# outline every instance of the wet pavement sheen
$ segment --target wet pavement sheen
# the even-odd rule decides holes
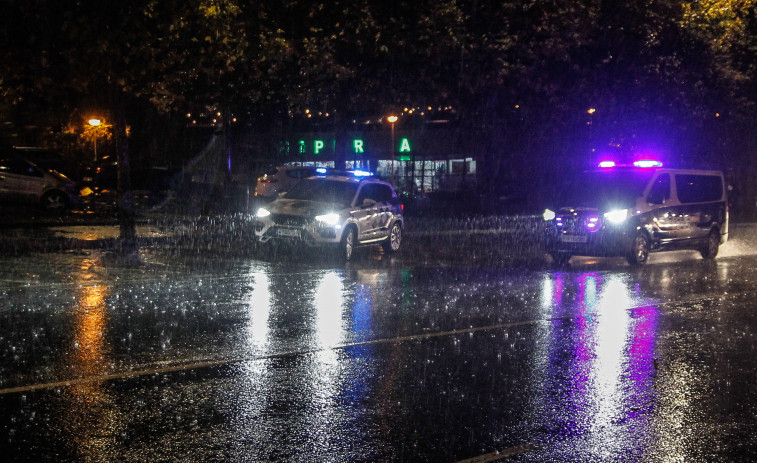
[[[710,263],[688,253],[655,260],[636,270],[617,260],[575,259],[569,269],[552,269],[547,261],[530,269],[471,259],[452,266],[447,258],[386,257],[378,250],[366,250],[348,265],[318,264],[302,256],[192,258],[161,249],[144,249],[142,267],[123,267],[104,251],[84,250],[2,258],[0,284],[0,454],[13,461],[461,461],[750,461],[757,457],[757,371],[755,363],[755,254],[725,250],[724,257]]]

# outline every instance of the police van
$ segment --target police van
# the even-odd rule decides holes
[[[547,251],[558,265],[565,265],[573,255],[594,256],[624,256],[632,266],[646,263],[650,252],[687,249],[699,251],[704,259],[713,259],[717,255],[719,246],[727,241],[729,223],[726,187],[722,171],[671,169],[665,167],[657,160],[642,160],[626,166],[607,161],[600,163],[597,169],[583,172],[571,181],[560,193],[554,205],[544,211],[544,238]]]

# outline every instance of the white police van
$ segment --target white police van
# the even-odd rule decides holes
[[[717,255],[719,246],[727,241],[729,223],[726,186],[722,172],[705,170],[664,169],[661,162],[653,160],[643,160],[626,167],[610,161],[601,162],[597,169],[583,172],[561,192],[557,204],[545,210],[543,216],[545,222],[544,237],[546,249],[558,265],[565,265],[573,255],[596,256],[625,256],[631,265],[645,264],[650,252],[687,249],[698,250],[705,259],[712,259]]]

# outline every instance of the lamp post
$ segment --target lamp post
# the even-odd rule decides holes
[[[97,138],[98,134],[97,131],[97,127],[101,124],[101,120],[93,118],[88,121],[88,122],[94,129],[93,139],[94,141],[94,162],[97,162]]]
[[[592,164],[594,160],[594,119],[594,115],[596,112],[596,108],[591,107],[586,111],[589,118],[587,123],[589,127],[589,152],[588,154],[589,158],[589,162],[587,168],[595,167]]]
[[[395,124],[399,118],[395,115],[391,115],[387,117],[387,121],[391,123],[391,141],[390,154],[392,162],[391,164],[392,168],[392,178],[395,174],[395,139],[394,130]]]

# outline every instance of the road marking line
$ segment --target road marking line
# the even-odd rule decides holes
[[[43,383],[0,389],[0,396],[16,393],[20,393],[59,387],[64,387],[110,381],[118,379],[129,379],[153,375],[217,367],[242,363],[301,355],[306,355],[333,350],[343,350],[348,348],[375,345],[398,343],[486,331],[561,321],[573,320],[581,317],[566,316],[507,323],[477,327],[395,337],[338,345],[252,357],[233,358],[214,360],[209,360],[149,369],[128,371],[97,376],[89,376],[54,382]],[[710,295],[687,298],[675,301],[655,302],[636,307],[625,309],[631,311],[652,305],[659,308],[679,304],[685,304],[699,301],[731,299],[741,296],[753,294],[752,292],[730,293],[726,297]],[[592,312],[580,316],[585,318],[595,316],[597,312]]]
[[[252,357],[232,358],[204,361],[140,370],[135,370],[95,376],[89,376],[60,381],[36,384],[0,389],[0,396],[5,395],[59,387],[64,387],[123,379],[128,379],[175,372],[188,371],[205,368],[210,368],[243,363],[302,355],[307,355],[332,350],[343,350],[349,348],[373,345],[399,343],[411,341],[500,329],[550,322],[554,320],[569,319],[573,317],[562,317],[553,319],[516,322],[431,333],[412,335],[381,339],[309,349]]]
[[[538,447],[532,443],[528,443],[502,450],[459,461],[456,463],[486,463],[493,462],[513,456],[521,455]]]

